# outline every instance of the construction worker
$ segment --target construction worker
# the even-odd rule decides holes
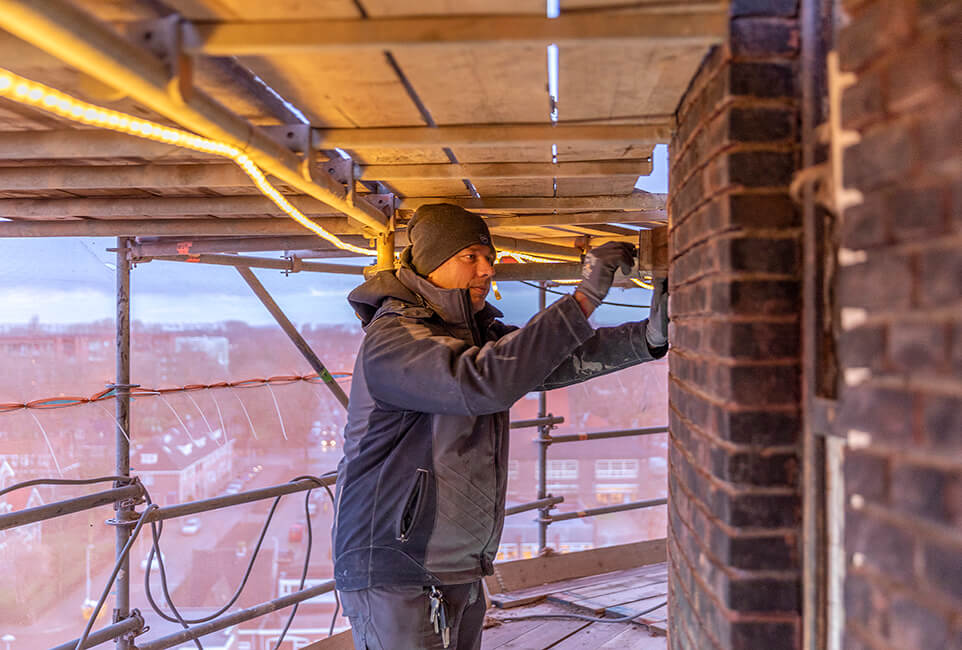
[[[399,270],[380,272],[348,295],[366,331],[353,372],[343,457],[338,469],[334,540],[335,579],[345,614],[351,621],[355,646],[360,649],[479,648],[485,608],[481,577],[491,574],[503,527],[508,461],[509,408],[526,393],[562,387],[666,355],[668,346],[666,282],[657,282],[649,319],[610,328],[593,328],[587,318],[605,297],[619,268],[628,273],[633,264],[634,246],[614,241],[592,250],[585,259],[581,282],[572,296],[564,296],[518,329],[495,320],[503,314],[485,301],[494,273],[495,251],[484,219],[450,203],[419,207],[408,227],[410,246],[403,251]]]

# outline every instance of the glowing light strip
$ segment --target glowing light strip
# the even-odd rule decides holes
[[[221,156],[231,159],[251,178],[258,190],[291,218],[340,249],[366,256],[376,256],[375,251],[355,246],[343,241],[335,235],[309,219],[287,200],[268,180],[259,167],[241,150],[231,145],[196,135],[187,131],[166,126],[86,102],[39,83],[19,76],[0,67],[0,95],[73,121],[197,151]]]

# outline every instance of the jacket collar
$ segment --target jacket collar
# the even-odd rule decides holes
[[[470,296],[467,289],[443,289],[435,285],[406,266],[402,266],[396,273],[397,279],[412,292],[421,297],[438,316],[448,324],[471,328]],[[477,323],[485,329],[497,318],[503,316],[502,312],[486,302],[484,308],[475,316]]]

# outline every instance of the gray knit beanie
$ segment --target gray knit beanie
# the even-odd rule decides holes
[[[462,249],[472,245],[479,244],[490,246],[494,250],[489,229],[481,217],[456,205],[444,203],[419,206],[408,225],[408,235],[410,246],[401,259],[409,258],[415,272],[425,277]]]

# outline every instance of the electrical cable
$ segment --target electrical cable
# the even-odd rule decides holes
[[[543,288],[536,284],[526,281],[518,281],[522,284],[557,295],[564,296],[569,296],[573,294],[553,290],[547,288]],[[604,301],[599,304],[605,305],[632,308],[638,308],[649,309],[651,305],[638,305],[605,301]]]
[[[145,522],[148,514],[159,507],[151,503],[141,514],[126,543],[116,561],[106,585],[86,624],[83,632],[74,650],[82,650],[92,629],[93,625],[98,617],[108,596],[125,559],[129,556],[129,552]]]
[[[14,484],[0,490],[0,496],[3,496],[13,491],[20,489],[37,485],[83,485],[107,482],[115,482],[130,483],[134,481],[131,477],[123,476],[104,476],[95,478],[85,479],[34,479]]]
[[[570,619],[581,620],[591,622],[616,623],[630,622],[632,620],[656,610],[667,605],[667,600],[654,606],[639,612],[624,616],[612,618],[602,617],[593,617],[574,613],[556,614],[537,614],[496,618],[496,620],[503,622],[509,622],[523,620],[560,619]]]

